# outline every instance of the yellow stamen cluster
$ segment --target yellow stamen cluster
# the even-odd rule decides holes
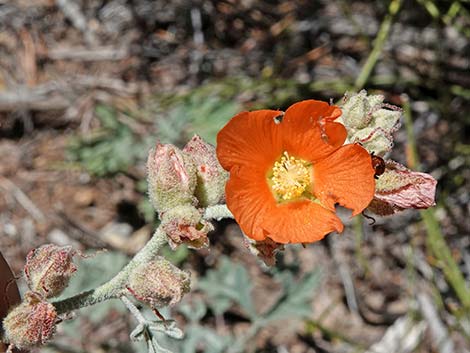
[[[285,151],[282,156],[274,165],[272,171],[272,175],[270,178],[272,190],[276,193],[279,198],[283,200],[291,200],[300,196],[306,190],[310,183],[310,174],[309,163],[303,160],[291,156]]]

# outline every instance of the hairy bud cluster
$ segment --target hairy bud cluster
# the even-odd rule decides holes
[[[72,257],[78,253],[70,246],[61,247],[53,244],[47,244],[28,252],[24,272],[30,291],[26,292],[24,299],[19,305],[12,309],[3,321],[4,336],[9,344],[20,349],[46,343],[53,335],[58,320],[55,308],[47,299],[57,296],[66,288],[72,275],[77,270]]]
[[[171,144],[158,144],[154,149],[150,151],[147,163],[150,200],[162,220],[162,226],[169,238],[170,245],[174,248],[181,243],[185,243],[194,248],[200,248],[208,245],[207,233],[213,229],[212,225],[203,219],[203,208],[224,202],[225,194],[225,184],[228,178],[228,173],[221,167],[216,155],[215,147],[207,143],[200,137],[195,135],[182,150]]]
[[[346,94],[341,105],[342,117],[338,120],[344,124],[348,132],[348,137],[351,142],[358,142],[370,152],[374,152],[376,155],[381,156],[390,151],[393,146],[393,134],[400,126],[401,110],[393,105],[385,104],[383,95],[367,95],[367,91],[363,90],[358,93],[350,95]]]
[[[23,302],[14,308],[3,321],[4,335],[9,344],[20,349],[26,348],[46,343],[53,336],[57,322],[57,313],[53,305],[45,300],[40,294],[33,292],[27,292]]]
[[[150,262],[139,265],[129,276],[128,290],[134,295],[136,299],[149,304],[153,308],[157,308],[176,304],[182,299],[183,295],[189,292],[190,288],[190,273],[179,269],[162,257],[158,257]]]
[[[57,296],[66,288],[72,275],[77,269],[73,262],[73,256],[77,253],[72,247],[68,246],[60,247],[53,244],[47,244],[35,249],[31,250],[27,256],[24,271],[28,286],[33,291],[39,294],[45,298],[49,298]]]
[[[393,161],[387,161],[385,171],[376,182],[376,189],[374,198],[368,208],[372,212],[380,216],[390,215],[408,208],[423,209],[431,207],[435,205],[435,195],[437,182],[431,175],[424,173],[411,171],[404,166]]]

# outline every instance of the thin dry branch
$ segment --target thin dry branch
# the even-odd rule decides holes
[[[108,47],[102,47],[94,48],[90,49],[81,47],[64,47],[49,49],[47,51],[47,58],[54,60],[64,60],[87,61],[112,61],[121,60],[125,59],[129,57],[130,53],[128,48],[118,48],[110,46]]]
[[[21,206],[37,221],[43,223],[46,219],[42,212],[33,202],[20,188],[7,178],[0,176],[0,188],[4,189],[5,191],[10,193]]]

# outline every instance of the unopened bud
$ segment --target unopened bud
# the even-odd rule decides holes
[[[183,243],[187,244],[190,248],[198,248],[207,247],[209,243],[208,233],[213,230],[213,225],[209,222],[203,219],[202,211],[193,206],[187,205],[176,207],[166,212],[161,214],[161,223],[163,231],[167,234],[170,246],[174,249],[179,245]]]
[[[51,338],[54,333],[57,322],[57,313],[53,305],[45,300],[40,294],[33,292],[26,292],[24,301],[12,310],[3,321],[4,335],[9,344],[21,349],[44,344]]]
[[[162,257],[158,257],[150,262],[141,264],[130,274],[129,279],[128,290],[134,295],[136,299],[149,304],[153,308],[157,308],[175,304],[181,300],[184,294],[188,293],[190,289],[190,273],[181,270]]]
[[[357,94],[345,97],[344,102],[341,106],[342,113],[342,119],[346,128],[361,129],[367,127],[372,117],[370,113],[372,107],[367,98],[366,90],[363,90]]]
[[[192,158],[173,145],[169,144],[157,144],[157,146],[149,152],[147,163],[149,195],[152,203],[157,212],[163,212],[180,205],[187,204],[195,204],[197,201],[193,195],[196,187],[196,168]]]
[[[199,201],[199,205],[203,207],[212,206],[223,202],[225,197],[225,185],[228,179],[229,173],[223,169],[218,160],[216,155],[216,151],[214,146],[206,142],[196,134],[186,145],[183,150],[186,153],[192,157],[196,165],[197,171],[197,185],[195,194]]]
[[[77,253],[72,247],[68,246],[61,247],[53,244],[47,244],[32,250],[27,255],[24,271],[28,286],[33,291],[38,293],[46,298],[54,297],[60,294],[67,286],[72,275],[77,269],[73,262],[73,256]]]
[[[387,161],[385,172],[380,176],[376,182],[376,190],[373,201],[368,207],[369,210],[379,215],[389,215],[408,208],[423,209],[431,207],[435,205],[435,195],[437,182],[431,175],[424,173],[411,171],[402,165],[392,161]]]
[[[393,145],[393,133],[400,127],[400,120],[402,113],[400,109],[392,105],[383,103],[385,97],[381,95],[367,95],[367,91],[363,90],[358,93],[350,95],[346,94],[343,100],[341,107],[343,113],[341,119],[346,128],[348,133],[348,137],[351,142],[360,142],[364,148],[376,155],[383,156],[386,152],[390,151]]]
[[[354,142],[358,142],[370,153],[374,153],[375,155],[382,156],[391,150],[393,146],[393,139],[392,135],[388,133],[384,130],[380,128],[375,128],[369,127],[357,131],[354,135]]]

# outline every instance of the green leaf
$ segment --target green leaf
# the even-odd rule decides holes
[[[320,271],[316,270],[306,275],[300,280],[295,283],[291,274],[286,272],[283,273],[277,278],[280,279],[284,289],[284,294],[270,310],[268,314],[264,317],[268,321],[273,321],[283,319],[290,317],[298,317],[303,318],[311,316],[311,302],[314,292],[320,281]]]
[[[195,300],[194,302],[190,304],[186,302],[184,302],[178,306],[178,311],[182,314],[191,322],[195,323],[200,321],[205,316],[207,312],[207,308],[205,304],[202,300]]]
[[[240,264],[232,262],[228,257],[222,257],[218,269],[208,271],[206,277],[200,280],[198,287],[207,294],[209,306],[213,309],[216,314],[221,314],[229,308],[234,303],[239,304],[249,317],[255,317],[256,313],[251,298],[251,292],[252,286],[251,281],[245,267]]]
[[[180,348],[180,352],[185,353],[193,353],[201,350],[205,353],[219,353],[226,352],[234,340],[232,336],[229,335],[223,336],[213,330],[197,325],[192,325],[186,328],[186,337]]]

